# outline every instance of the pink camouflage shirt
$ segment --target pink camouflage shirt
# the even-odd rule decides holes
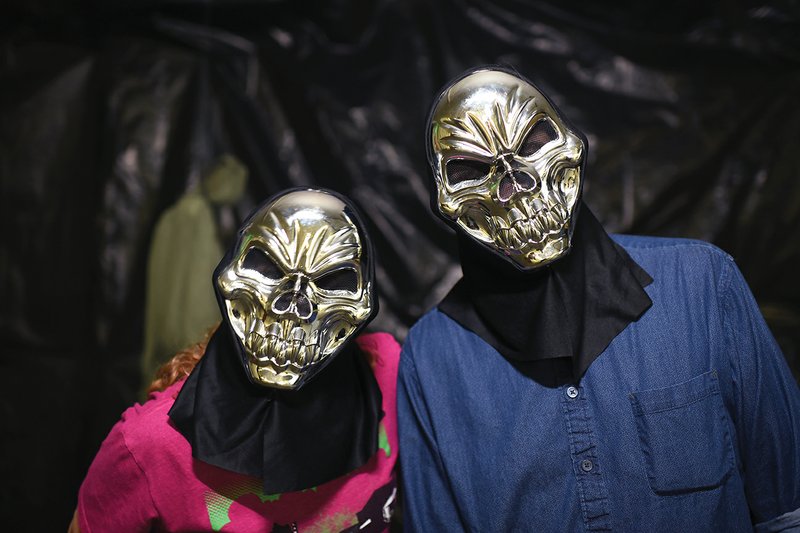
[[[345,476],[303,491],[279,494],[263,494],[261,479],[234,473],[193,459],[190,445],[170,423],[168,413],[183,383],[179,382],[162,392],[153,394],[143,405],[137,404],[125,411],[102,444],[80,489],[77,512],[78,525],[83,533],[151,531],[298,532],[375,532],[387,530],[396,497],[394,469],[397,457],[396,383],[400,347],[391,335],[383,333],[361,335],[357,340],[361,349],[374,357],[373,371],[382,393],[384,415],[379,427],[379,449],[367,464]]]

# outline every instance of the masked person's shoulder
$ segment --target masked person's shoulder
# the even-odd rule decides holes
[[[718,247],[708,242],[696,239],[613,234],[612,239],[623,248],[642,267],[655,277],[661,271],[668,270],[681,271],[683,275],[690,274],[697,276],[708,275],[712,277],[718,277],[721,272],[731,267],[734,261],[730,255]]]
[[[423,353],[443,343],[451,343],[455,341],[456,337],[465,333],[465,329],[452,319],[435,307],[426,313],[411,327],[407,336],[403,343],[402,358],[416,357],[419,353]]]
[[[661,251],[665,253],[685,254],[688,253],[707,254],[721,258],[731,258],[728,254],[715,245],[705,241],[697,239],[676,237],[664,237],[643,235],[621,234],[611,234],[612,239],[626,249]]]
[[[356,341],[360,349],[365,352],[373,364],[373,368],[380,367],[388,369],[396,369],[399,361],[401,346],[392,334],[385,332],[373,332],[361,334],[357,337]]]
[[[150,448],[162,446],[172,447],[175,443],[182,440],[179,434],[171,424],[168,413],[186,380],[182,379],[162,391],[152,392],[144,403],[136,403],[123,412],[119,421],[112,429],[110,435],[118,431],[128,448]]]

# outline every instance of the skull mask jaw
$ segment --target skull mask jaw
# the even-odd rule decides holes
[[[470,72],[446,87],[434,105],[430,120],[429,156],[437,187],[436,208],[443,217],[482,245],[505,258],[522,270],[537,268],[557,260],[569,251],[582,184],[582,165],[585,154],[585,139],[568,125],[545,96],[529,82],[508,71],[495,68],[486,68]]]
[[[367,258],[363,229],[358,227],[351,207],[339,195],[319,190],[293,190],[268,202],[252,216],[243,228],[232,260],[218,270],[216,281],[224,306],[226,317],[242,348],[245,366],[250,380],[259,385],[284,389],[298,389],[329,362],[345,344],[374,315],[372,267]]]

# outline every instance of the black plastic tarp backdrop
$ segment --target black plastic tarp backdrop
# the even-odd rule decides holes
[[[0,346],[0,500],[3,530],[61,531],[70,519],[79,483],[101,440],[139,391],[147,253],[156,219],[204,176],[220,155],[231,153],[249,169],[248,191],[241,201],[216,213],[221,225],[232,229],[259,200],[285,187],[312,184],[333,188],[353,198],[365,214],[378,250],[382,313],[372,328],[389,330],[402,338],[410,324],[443,296],[459,275],[452,235],[429,214],[424,122],[433,95],[447,80],[472,65],[501,62],[513,66],[537,83],[590,139],[584,197],[610,231],[699,238],[716,244],[735,257],[797,376],[800,339],[800,184],[800,32],[798,3],[650,3],[418,0],[342,1],[328,2],[18,2],[0,9],[0,221]]]

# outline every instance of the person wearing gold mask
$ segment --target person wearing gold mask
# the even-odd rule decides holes
[[[582,200],[588,141],[538,88],[509,68],[488,66],[469,71],[446,86],[433,104],[426,142],[435,184],[431,206],[458,234],[463,277],[443,301],[412,328],[404,344],[399,373],[398,398],[405,524],[408,531],[561,531],[702,532],[800,531],[800,391],[738,268],[727,254],[707,243],[692,240],[608,235]]]
[[[339,531],[386,531],[396,500],[394,468],[397,457],[395,383],[400,345],[387,333],[361,333],[377,311],[372,246],[355,208],[348,199],[330,191],[309,188],[285,191],[263,203],[242,226],[237,239],[212,276],[223,321],[205,344],[181,354],[162,371],[148,402],[128,409],[103,443],[81,487],[72,531],[302,531],[312,529]]]

